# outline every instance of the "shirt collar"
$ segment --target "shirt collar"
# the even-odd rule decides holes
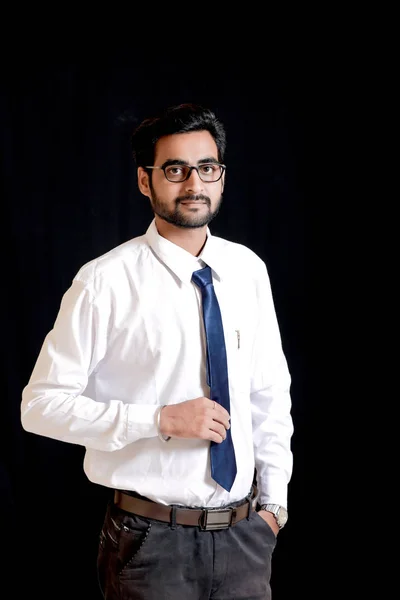
[[[203,266],[199,261],[201,261],[210,266],[217,278],[221,281],[221,265],[218,256],[218,249],[208,227],[207,230],[207,240],[200,255],[195,257],[184,249],[159,235],[154,218],[146,232],[146,238],[151,248],[162,262],[184,283],[190,283],[191,281],[193,272]]]

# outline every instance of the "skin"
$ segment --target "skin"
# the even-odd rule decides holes
[[[156,226],[159,234],[195,256],[199,255],[206,241],[208,224],[217,214],[221,204],[225,180],[225,173],[219,181],[211,183],[203,182],[196,171],[192,170],[190,177],[186,181],[179,183],[168,182],[161,169],[153,169],[151,181],[147,171],[140,166],[137,171],[139,191],[149,199],[155,216]],[[220,443],[226,438],[226,432],[230,427],[230,415],[222,406],[206,397],[200,397],[176,404],[168,405],[161,411],[160,430],[164,435],[178,438],[203,439]],[[210,133],[205,131],[163,136],[156,144],[154,166],[161,166],[168,160],[183,160],[189,165],[196,166],[206,160],[213,159],[218,162],[218,153],[216,144]],[[279,530],[274,516],[269,511],[259,511],[259,515],[268,523],[276,536]]]

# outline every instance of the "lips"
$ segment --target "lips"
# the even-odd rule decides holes
[[[179,204],[184,204],[203,205],[205,204],[210,207],[211,205],[211,199],[206,196],[202,194],[194,195],[184,195],[176,198],[176,203]]]
[[[204,205],[208,203],[201,201],[182,201],[179,203],[183,204],[187,204],[200,205]]]

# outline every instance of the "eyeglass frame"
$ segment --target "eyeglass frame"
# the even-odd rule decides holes
[[[169,161],[161,166],[145,166],[144,169],[155,169],[162,170],[167,181],[174,183],[183,183],[189,179],[193,170],[196,170],[198,176],[203,183],[215,183],[220,181],[226,169],[226,165],[219,163],[215,161],[207,161],[203,163],[198,166],[192,166],[182,162]],[[211,181],[207,181],[203,180],[199,172],[199,168],[206,165],[215,165],[221,167],[221,174],[217,180]],[[180,181],[172,181],[166,177],[165,169],[172,166],[180,166],[189,168],[186,178]]]

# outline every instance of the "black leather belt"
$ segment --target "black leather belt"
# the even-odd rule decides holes
[[[149,500],[139,499],[117,489],[114,494],[114,504],[123,510],[139,516],[155,519],[160,521],[190,526],[197,526],[203,531],[220,529],[224,529],[234,525],[245,518],[249,518],[251,512],[255,510],[255,499],[257,491],[254,485],[252,491],[241,503],[233,503],[236,505],[217,508],[201,508],[197,509],[187,508],[182,508],[177,506],[163,505]]]

